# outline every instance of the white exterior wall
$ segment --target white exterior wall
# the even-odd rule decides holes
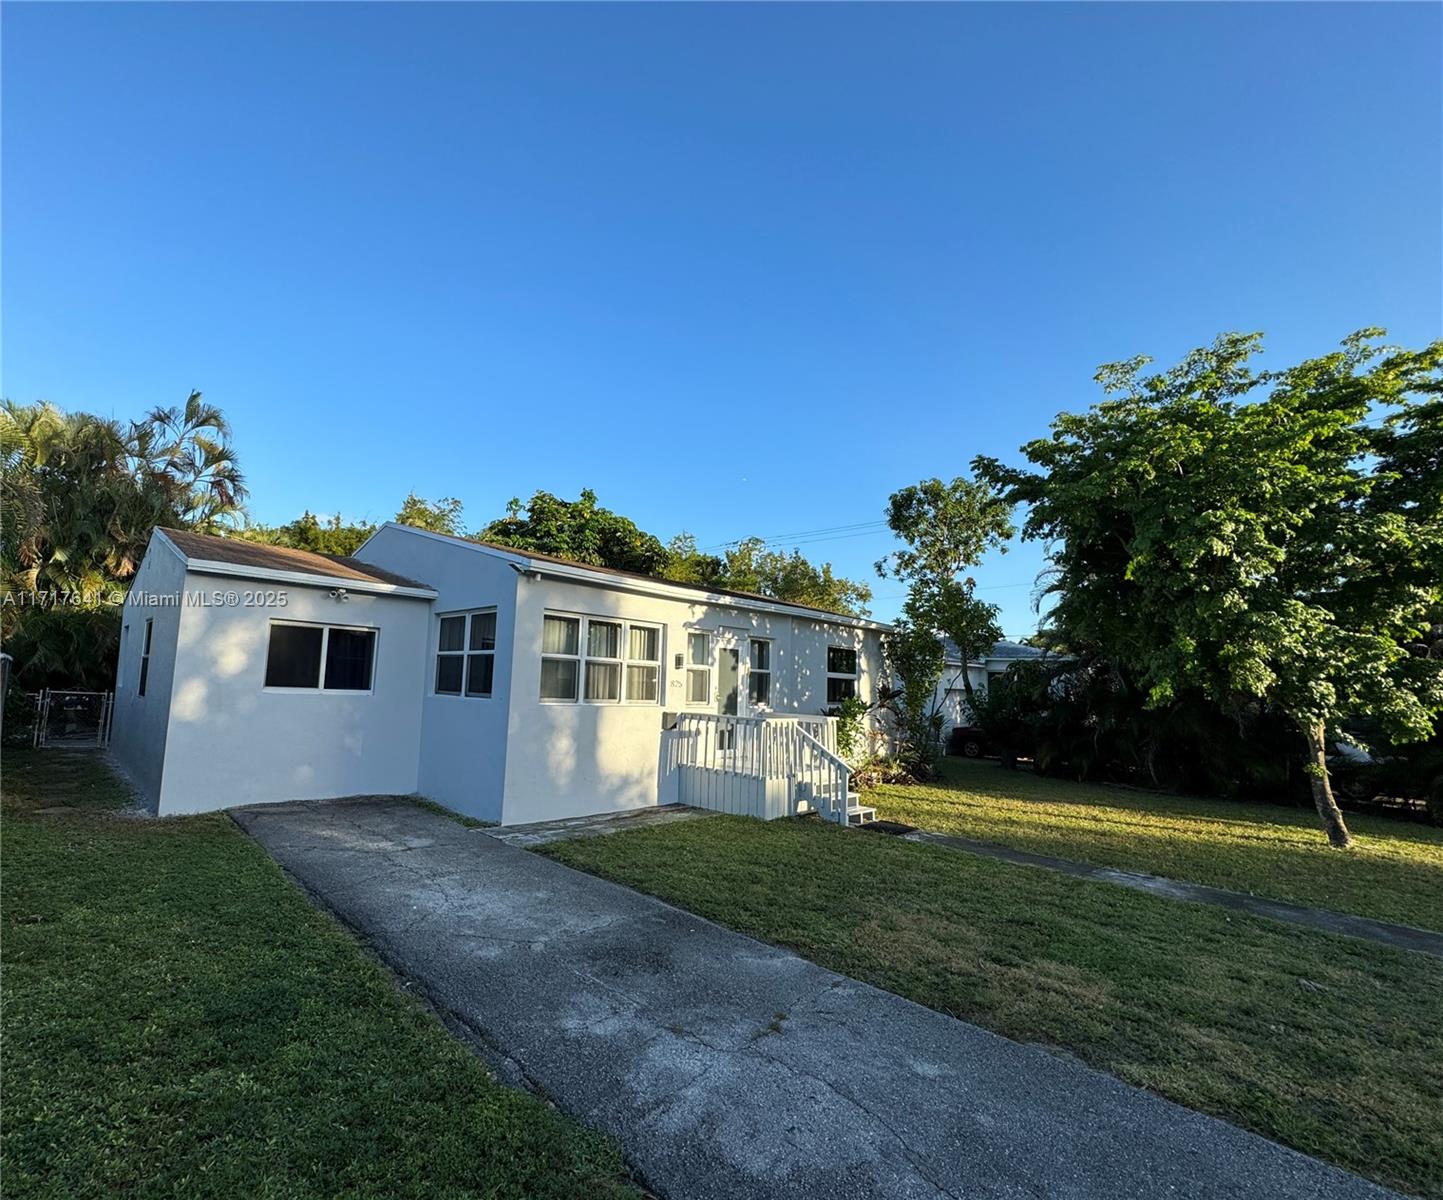
[[[505,560],[447,540],[385,526],[358,551],[356,558],[430,585],[439,595],[429,608],[425,648],[415,700],[422,718],[418,791],[453,810],[483,820],[500,822],[508,747],[507,733],[510,699],[518,575]],[[497,614],[495,671],[491,698],[435,694],[435,663],[440,615],[495,606]]]
[[[858,694],[873,700],[883,671],[879,632],[814,618],[641,594],[611,584],[595,585],[547,577],[542,562],[543,577],[522,579],[517,594],[512,682],[502,821],[511,824],[649,806],[674,800],[674,780],[663,778],[663,712],[716,712],[715,687],[709,705],[687,706],[684,668],[675,667],[675,655],[686,652],[688,632],[734,630],[740,641],[742,672],[739,692],[746,703],[749,635],[772,641],[771,713],[820,713],[826,706],[826,649],[831,644],[858,649]],[[662,625],[661,702],[656,704],[542,702],[539,697],[543,614],[547,612],[628,619]]]
[[[253,590],[285,592],[286,605],[182,607],[159,804],[161,815],[207,811],[236,805],[364,794],[407,794],[416,792],[421,725],[418,698],[422,689],[430,608],[425,600],[365,593],[351,588],[344,604],[331,597],[327,588],[186,573],[184,587],[195,594]],[[270,624],[271,619],[376,628],[372,692],[358,693],[266,689],[264,683]]]
[[[956,725],[970,725],[974,721],[964,713],[966,706],[960,664],[948,663],[937,685],[935,703],[943,718],[941,733],[944,741]],[[973,664],[967,668],[969,678],[975,693],[979,698],[987,695],[989,675],[984,666]]]
[[[180,556],[153,534],[146,554],[132,582],[123,616],[115,686],[111,744],[111,753],[153,810],[157,808],[160,797],[179,627],[183,611],[179,604],[164,606],[144,606],[138,603],[143,597],[179,597],[184,589],[185,565]],[[145,697],[137,694],[147,618],[153,621],[150,659]]]

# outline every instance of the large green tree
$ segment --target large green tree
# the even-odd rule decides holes
[[[775,548],[760,538],[746,538],[727,547],[720,555],[699,552],[693,535],[683,533],[672,539],[668,547],[668,560],[661,574],[668,579],[719,588],[750,592],[805,605],[819,610],[857,616],[867,615],[872,590],[867,585],[835,574],[830,563],[814,564],[795,548],[789,551]]]
[[[301,517],[284,524],[272,526],[250,524],[237,531],[235,536],[250,541],[299,549],[330,555],[351,556],[378,528],[374,523],[347,521],[338,512],[323,520],[308,510]]]
[[[681,533],[668,544],[637,526],[635,522],[600,505],[594,492],[586,488],[574,502],[540,490],[528,500],[512,499],[505,514],[473,535],[479,540],[674,581],[761,594],[830,611],[863,616],[871,594],[868,586],[837,576],[829,564],[814,565],[799,552],[777,550],[761,539],[747,538],[732,544],[721,554],[701,553],[692,535]]]
[[[237,517],[247,492],[230,443],[230,430],[221,412],[193,391],[183,406],[155,409],[139,421],[124,423],[84,413],[66,413],[49,404],[0,406],[0,459],[5,497],[3,559],[8,583],[33,591],[97,592],[128,580],[138,566],[153,527],[163,524],[212,532],[225,528]]]
[[[228,526],[238,515],[247,492],[230,443],[230,431],[222,413],[194,391],[180,407],[154,409],[138,421],[122,422],[85,413],[67,413],[49,404],[21,405],[7,400],[0,407],[0,495],[3,499],[0,565],[7,600],[0,614],[0,630],[15,657],[22,686],[106,686],[113,670],[119,614],[113,601],[126,590],[157,524],[214,532]]]
[[[458,498],[446,497],[430,502],[413,491],[407,495],[395,517],[396,522],[440,534],[459,537],[464,536],[462,525],[463,504]]]
[[[969,573],[990,549],[1003,549],[1016,530],[1011,519],[1011,505],[988,483],[959,477],[947,482],[935,477],[897,491],[889,499],[887,523],[904,546],[877,563],[878,574],[899,579],[909,585],[904,614],[912,625],[951,637],[960,650],[963,664],[960,676],[968,707],[976,715],[978,706],[966,664],[981,655],[1001,637],[997,607],[977,598],[975,580]]]
[[[537,491],[524,503],[518,497],[509,502],[505,516],[490,523],[476,534],[477,539],[518,549],[550,554],[584,563],[652,575],[660,574],[667,561],[667,551],[658,538],[639,529],[633,521],[599,505],[594,491],[584,488],[576,501],[567,501],[545,491]]]
[[[1388,463],[1412,462],[1437,441],[1427,398],[1437,396],[1443,342],[1415,352],[1379,349],[1376,329],[1349,337],[1338,351],[1273,373],[1253,370],[1260,334],[1226,334],[1163,373],[1145,374],[1146,357],[1103,366],[1097,376],[1109,398],[1082,414],[1062,414],[1047,437],[1022,447],[1035,470],[1012,468],[986,457],[975,461],[977,474],[1030,508],[1023,534],[1051,545],[1052,621],[1070,642],[1119,663],[1141,682],[1155,707],[1198,692],[1227,708],[1261,700],[1292,720],[1306,741],[1314,802],[1332,845],[1346,847],[1351,839],[1331,791],[1326,762],[1328,729],[1347,715],[1368,715],[1397,738],[1426,738],[1443,703],[1443,668],[1405,648],[1420,637],[1439,592],[1437,504],[1392,481]],[[1372,426],[1382,414],[1412,414],[1380,435]]]

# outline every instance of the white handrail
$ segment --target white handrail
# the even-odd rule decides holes
[[[797,732],[804,759],[803,769],[799,771],[811,793],[815,805],[825,818],[846,826],[849,820],[850,769],[844,760],[825,746],[803,728],[798,728]],[[819,799],[824,803],[816,806]]]
[[[799,811],[816,810],[829,820],[847,824],[850,768],[824,739],[836,730],[829,718],[730,717],[715,714],[683,713],[677,715],[670,760],[680,773],[681,801],[721,812],[767,817],[795,815]]]

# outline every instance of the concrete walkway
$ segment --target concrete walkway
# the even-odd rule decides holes
[[[1080,878],[1108,882],[1161,897],[1213,905],[1252,915],[1288,922],[1319,931],[1364,939],[1387,946],[1443,957],[1443,933],[1254,896],[1250,894],[1054,857],[961,837],[917,829],[901,834],[907,840],[956,849],[1003,861],[1058,871]]]
[[[238,810],[234,818],[296,878],[483,1045],[505,1078],[524,1082],[585,1123],[616,1136],[642,1182],[670,1200],[800,1197],[1193,1198],[1361,1198],[1393,1195],[1355,1177],[1043,1051],[1005,1040],[613,884],[575,871],[397,798]]]
[[[527,848],[556,841],[582,837],[599,836],[714,816],[712,812],[684,805],[672,804],[580,817],[566,818],[549,821],[502,826],[488,826],[483,829],[486,834],[512,845]]]

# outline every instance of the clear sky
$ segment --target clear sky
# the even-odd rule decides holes
[[[706,547],[738,537],[854,527],[785,541],[864,579],[891,542],[878,525],[889,492],[926,476],[960,474],[979,451],[1010,458],[1058,412],[1092,403],[1096,365],[1145,351],[1166,363],[1225,329],[1266,330],[1273,364],[1326,350],[1351,329],[1377,323],[1414,345],[1443,333],[1440,226],[1443,221],[1443,7],[1413,4],[566,6],[6,3],[3,13],[3,388],[7,397],[129,417],[200,388],[231,417],[257,520],[280,522],[310,509],[387,519],[408,490],[461,497],[473,527],[539,487],[572,498],[583,486],[663,539],[686,528]],[[1030,632],[1038,548],[1022,547],[978,573],[1012,636]],[[876,615],[895,613],[898,585],[876,580]]]

